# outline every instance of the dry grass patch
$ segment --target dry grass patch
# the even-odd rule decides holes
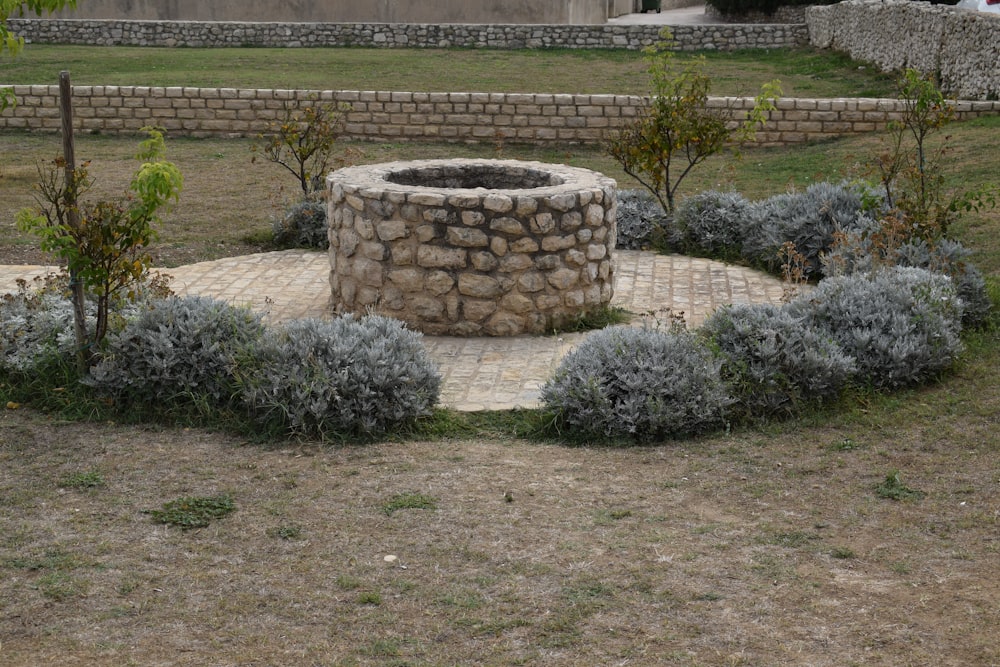
[[[168,267],[271,249],[272,221],[299,196],[295,183],[280,167],[262,160],[252,165],[251,140],[167,138],[167,158],[178,164],[186,180],[179,204],[164,216],[160,239],[154,248],[156,265]],[[878,147],[875,136],[860,136],[842,140],[783,148],[746,150],[742,162],[723,155],[689,177],[684,196],[706,189],[736,189],[749,198],[762,198],[792,188],[802,189],[818,181],[857,177],[861,161]],[[500,146],[433,143],[344,143],[344,158],[359,163],[458,157],[497,157],[558,163],[593,169],[616,179],[621,189],[639,187],[600,146],[575,145],[542,147],[513,144]],[[0,138],[0,264],[51,262],[37,247],[37,239],[17,231],[13,220],[18,209],[34,204],[31,187],[36,179],[38,163],[53,159],[61,150],[58,136],[3,132]],[[136,137],[78,135],[77,159],[91,161],[90,174],[97,178],[94,195],[113,196],[123,192],[136,168]],[[981,170],[975,156],[1000,149],[996,118],[954,125],[953,182],[974,186],[988,179],[989,172]],[[1000,210],[965,216],[956,227],[959,238],[978,251],[974,261],[988,274],[999,269],[993,234]]]
[[[191,430],[58,423],[29,411],[5,411],[0,419],[0,652],[3,664],[329,664],[333,665],[544,664],[818,665],[991,664],[1000,660],[997,563],[1000,449],[996,428],[997,392],[953,410],[937,408],[948,386],[918,391],[901,405],[887,404],[844,416],[843,426],[799,424],[647,449],[571,448],[504,439],[390,443],[362,447],[322,448],[306,443],[263,449],[220,434]],[[210,497],[228,493],[239,510],[193,531],[157,524],[145,512],[177,497]],[[905,501],[884,500],[876,490],[892,469],[925,496]],[[65,483],[99,476],[103,485]],[[977,385],[978,371],[954,381]]]

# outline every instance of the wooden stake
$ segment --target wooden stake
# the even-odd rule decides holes
[[[75,153],[72,111],[72,91],[69,71],[61,71],[59,76],[60,92],[61,125],[66,187],[64,201],[68,224],[74,234],[78,233],[81,224],[77,200],[78,186],[75,162]],[[74,309],[74,330],[77,347],[77,366],[81,376],[88,371],[91,356],[87,334],[85,300],[86,296],[83,283],[79,279],[77,272],[71,264],[69,268],[71,293]]]

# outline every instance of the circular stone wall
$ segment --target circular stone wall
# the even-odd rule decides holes
[[[343,168],[327,178],[332,302],[336,312],[376,312],[402,320],[415,329],[432,335],[497,336],[547,332],[611,301],[613,287],[612,251],[615,243],[616,184],[612,179],[585,169],[523,161],[455,159],[387,163]]]

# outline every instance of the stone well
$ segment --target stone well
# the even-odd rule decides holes
[[[615,243],[616,181],[592,171],[560,165],[504,160],[451,159],[387,163],[343,168],[327,178],[332,302],[336,312],[376,312],[402,320],[415,329],[432,335],[499,336],[545,332],[611,302],[613,287],[612,251]]]

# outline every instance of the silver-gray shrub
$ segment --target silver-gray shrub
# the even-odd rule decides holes
[[[709,254],[723,258],[737,258],[740,254],[744,238],[744,230],[750,215],[751,203],[738,193],[708,190],[682,200],[676,209],[674,221],[679,239],[680,246],[684,251],[699,254]]]
[[[541,396],[544,406],[559,426],[578,436],[605,438],[628,438],[643,442],[694,434],[720,426],[731,400],[720,374],[720,363],[701,340],[681,328],[667,331],[616,326],[593,333],[563,359],[552,378],[542,387]]]
[[[946,274],[952,278],[963,307],[963,325],[970,328],[984,325],[989,318],[992,306],[988,293],[985,280],[980,270],[969,262],[971,251],[958,242],[947,238],[942,238],[929,243],[923,239],[916,239],[902,246],[898,251],[899,265],[923,268]]]
[[[824,279],[815,290],[798,298],[788,305],[790,314],[807,320],[837,341],[845,353],[853,357],[857,366],[857,382],[876,388],[891,388],[919,383],[950,367],[961,350],[962,302],[950,277],[915,267],[891,267],[872,273],[858,273]]]
[[[273,224],[273,236],[275,244],[281,247],[312,248],[325,249],[329,247],[327,216],[327,202],[321,199],[309,198],[288,206],[281,218],[276,219]]]
[[[616,247],[620,249],[633,250],[647,249],[661,241],[661,237],[666,233],[666,216],[660,203],[646,190],[619,190],[617,194],[617,203],[616,222],[617,232]]]
[[[25,288],[15,293],[0,295],[0,370],[31,374],[43,364],[55,360],[71,361],[76,349],[73,304],[63,292],[57,289],[46,289],[35,291]],[[97,309],[88,301],[89,324],[93,327]]]
[[[354,317],[346,316],[332,320],[306,319],[291,321],[272,330],[258,349],[255,361],[240,373],[239,395],[252,420],[268,428],[280,427],[294,434],[325,437],[381,434],[398,424],[431,413],[439,395],[440,377],[422,344],[420,334],[409,330],[399,321],[381,316]]]
[[[705,322],[700,331],[713,343],[723,361],[722,375],[728,384],[743,418],[791,415],[802,403],[817,402],[835,398],[850,381],[855,371],[855,363],[828,334],[818,331],[805,317],[793,315],[785,308],[769,304],[738,304],[717,310]]]
[[[848,275],[857,272],[870,272],[879,267],[895,265],[922,268],[948,275],[952,278],[963,304],[963,326],[971,328],[980,326],[988,320],[992,308],[983,274],[969,261],[971,251],[958,242],[947,238],[937,239],[931,242],[921,238],[912,239],[896,247],[876,247],[871,238],[882,229],[881,222],[872,221],[866,226],[846,235],[841,243],[836,244],[822,259],[824,276]]]
[[[207,400],[214,405],[221,406],[230,403],[235,390],[234,371],[240,359],[252,351],[264,335],[265,329],[260,315],[245,307],[234,306],[222,301],[196,296],[173,296],[153,301],[119,331],[111,333],[99,353],[100,358],[84,382],[100,392],[120,400],[155,406]]]
[[[811,184],[804,192],[781,194],[753,204],[745,227],[742,254],[748,260],[775,270],[780,268],[779,249],[790,241],[804,258],[807,277],[819,275],[821,255],[833,245],[836,232],[850,232],[867,221],[866,209],[872,206],[871,198],[861,185],[822,183]]]

